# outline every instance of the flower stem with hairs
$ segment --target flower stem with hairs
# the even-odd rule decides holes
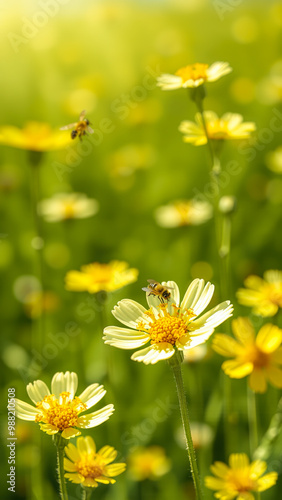
[[[176,350],[175,355],[170,358],[168,362],[172,369],[175,380],[177,391],[180,409],[181,417],[183,425],[186,440],[187,450],[192,475],[195,489],[196,495],[197,500],[202,500],[202,491],[200,478],[197,464],[195,451],[193,445],[189,419],[187,403],[185,393],[183,381],[181,366],[183,359],[183,355],[181,351]]]
[[[67,440],[63,438],[62,437],[60,433],[58,433],[54,435],[54,442],[57,449],[57,464],[58,478],[60,490],[60,496],[62,500],[68,500],[68,496],[65,482],[64,473],[64,449],[67,443]]]

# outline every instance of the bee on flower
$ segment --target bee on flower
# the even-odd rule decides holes
[[[144,308],[141,304],[129,299],[123,299],[115,306],[112,313],[116,319],[129,328],[110,326],[105,328],[103,340],[108,344],[123,349],[134,349],[149,343],[150,345],[134,353],[130,359],[148,364],[154,364],[161,360],[172,358],[177,350],[183,351],[204,343],[211,335],[216,327],[232,315],[233,307],[229,301],[225,301],[204,314],[201,315],[211,301],[214,291],[214,285],[208,282],[207,284],[201,279],[195,279],[188,288],[181,303],[178,285],[174,281],[162,282],[162,286],[169,288],[171,296],[169,301],[161,302],[158,297],[147,291],[146,296],[149,309]]]
[[[83,414],[101,400],[106,393],[103,386],[96,383],[89,386],[77,397],[75,395],[78,384],[77,373],[67,371],[66,373],[58,372],[53,376],[51,384],[51,392],[45,383],[41,380],[37,380],[27,385],[27,392],[35,407],[30,404],[16,398],[16,416],[23,420],[33,421],[40,424],[40,429],[50,435],[61,433],[61,438],[68,439],[81,434],[80,429],[92,428],[101,424],[111,416],[114,410],[114,406],[110,404],[92,413]]]
[[[55,195],[51,198],[40,201],[38,205],[38,213],[48,222],[56,222],[64,220],[81,219],[90,217],[96,214],[99,209],[99,203],[94,199],[88,198],[85,194],[77,193],[60,193]]]
[[[278,365],[282,365],[282,330],[276,326],[271,324],[266,324],[261,328],[256,337],[254,328],[248,318],[240,318],[232,321],[232,328],[236,339],[224,334],[216,334],[213,340],[213,349],[220,354],[226,357],[234,358],[223,363],[222,369],[229,377],[239,379],[249,376],[248,382],[251,389],[255,392],[264,393],[267,388],[267,380],[276,387],[282,388],[282,368]]]
[[[180,88],[193,88],[198,87],[206,82],[213,82],[230,73],[232,69],[227,62],[216,62],[211,65],[200,63],[192,64],[179,69],[174,75],[170,74],[162,74],[157,80],[157,85],[163,90],[172,90]]]
[[[246,288],[242,288],[237,291],[237,298],[239,303],[246,306],[251,307],[254,314],[266,317],[274,316],[282,307],[282,271],[276,270],[269,270],[264,273],[263,278],[251,274],[244,282]]]
[[[207,137],[202,117],[200,113],[195,114],[195,122],[189,121],[182,121],[179,127],[179,131],[184,134],[183,141],[198,146],[207,144],[208,139],[217,141],[234,140],[239,140],[248,139],[252,132],[256,130],[255,122],[243,122],[243,118],[241,114],[225,113],[220,119],[214,111],[204,111],[204,116],[207,132]]]
[[[207,488],[216,491],[214,496],[220,500],[255,500],[254,492],[262,492],[272,487],[277,481],[278,476],[277,472],[272,472],[264,474],[267,468],[266,462],[259,460],[250,463],[248,456],[244,453],[235,453],[230,455],[229,460],[229,466],[221,462],[215,462],[210,468],[215,477],[209,475],[205,479],[205,484]]]
[[[64,460],[65,478],[66,478],[73,483],[80,484],[84,487],[88,487],[93,488],[98,487],[99,483],[104,484],[113,484],[117,481],[112,478],[118,475],[125,471],[126,467],[126,463],[111,463],[116,459],[118,452],[112,447],[107,445],[97,451],[95,441],[89,436],[84,437],[78,437],[75,445],[70,443],[65,448],[66,457]]]

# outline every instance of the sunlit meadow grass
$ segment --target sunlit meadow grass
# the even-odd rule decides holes
[[[87,469],[80,463],[70,467],[101,478],[93,454],[92,438],[99,449],[106,445],[119,452],[113,464],[127,464],[127,470],[114,483],[103,478],[98,488],[82,489],[83,476],[76,476],[77,484],[67,480],[68,500],[84,498],[149,500],[196,499],[172,374],[165,361],[145,366],[130,359],[136,348],[128,352],[103,343],[102,329],[121,326],[110,313],[119,301],[129,299],[145,306],[147,279],[178,282],[181,298],[192,280],[201,279],[216,284],[209,308],[229,299],[234,307],[233,318],[248,317],[264,350],[263,361],[254,342],[244,350],[233,337],[230,319],[220,325],[198,354],[186,349],[182,372],[203,497],[211,500],[216,492],[215,478],[207,480],[213,490],[203,485],[213,463],[221,461],[226,482],[227,465],[232,454],[243,454],[246,480],[246,459],[266,461],[268,474],[278,473],[277,484],[258,494],[254,484],[245,490],[265,500],[278,500],[282,486],[280,377],[281,287],[280,277],[269,287],[266,271],[281,271],[281,211],[282,189],[280,158],[282,122],[282,66],[279,44],[282,22],[281,4],[276,0],[264,3],[203,0],[144,0],[65,2],[12,1],[0,7],[1,41],[1,78],[0,169],[1,211],[0,250],[2,333],[1,353],[2,367],[2,466],[1,499],[40,500],[59,498],[55,448],[50,437],[35,422],[16,419],[16,492],[8,491],[9,458],[8,435],[8,388],[14,388],[17,399],[27,402],[26,385],[40,379],[48,386],[55,372],[77,372],[79,383],[77,395],[96,382],[107,390],[101,406],[114,405],[115,413],[100,426],[80,431],[91,452]],[[217,122],[207,142],[204,132],[212,130],[199,119],[195,129],[195,114],[211,109],[219,118],[230,112],[252,126],[238,140]],[[114,287],[96,267],[115,262],[127,265],[132,275]],[[65,124],[77,121],[83,109],[95,133],[71,140],[71,130],[59,131]],[[164,93],[156,78],[174,74],[173,81],[189,76],[190,84]],[[219,60],[227,64],[218,78],[206,78],[206,70]],[[276,362],[271,362],[271,339],[264,337],[264,324],[273,324]],[[72,438],[66,443],[58,440],[62,483],[64,444],[78,445],[78,440]],[[241,378],[234,378],[224,368],[237,360]],[[96,264],[94,281],[79,272]],[[68,282],[72,272],[79,276],[79,289]],[[254,374],[257,393],[248,388],[248,380]],[[55,203],[73,199],[74,192],[81,205]],[[266,377],[266,368],[272,375],[266,388],[260,381]],[[167,304],[156,298],[154,303],[159,311]],[[191,131],[200,139],[201,147],[195,147]],[[226,492],[236,491],[229,481]],[[218,349],[212,349],[213,337]]]

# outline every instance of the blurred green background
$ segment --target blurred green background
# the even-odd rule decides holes
[[[267,154],[281,145],[281,132],[275,132],[271,125],[274,115],[282,123],[282,70],[281,47],[282,7],[279,1],[242,1],[235,7],[228,1],[189,0],[123,1],[12,1],[0,4],[1,25],[0,66],[1,125],[22,126],[30,120],[49,123],[54,130],[76,120],[83,108],[95,131],[91,141],[75,142],[70,148],[45,154],[40,169],[41,199],[60,192],[81,192],[99,200],[100,212],[92,218],[65,223],[48,224],[42,221],[44,266],[43,273],[44,289],[56,294],[58,305],[45,316],[45,334],[59,335],[71,321],[80,329],[79,335],[70,339],[36,376],[49,384],[55,371],[78,371],[80,393],[90,382],[104,383],[108,392],[103,401],[115,404],[116,411],[109,421],[89,432],[100,447],[109,444],[117,448],[125,461],[135,445],[159,444],[173,462],[171,471],[157,481],[134,482],[128,471],[118,478],[115,486],[101,486],[93,493],[98,499],[147,499],[194,498],[186,455],[176,438],[180,423],[179,410],[169,408],[177,402],[173,379],[166,362],[149,367],[130,361],[130,353],[106,346],[101,342],[101,319],[89,295],[64,291],[64,277],[67,271],[88,263],[120,259],[139,269],[139,281],[108,296],[106,324],[114,324],[109,310],[119,300],[128,296],[145,304],[143,288],[147,279],[176,280],[183,295],[191,279],[201,277],[219,285],[212,220],[200,226],[168,229],[158,227],[154,218],[155,208],[174,200],[189,198],[208,189],[207,148],[185,145],[177,129],[181,120],[194,120],[195,108],[183,89],[165,93],[156,87],[156,76],[163,72],[173,73],[179,68],[194,62],[228,61],[233,69],[231,74],[208,86],[205,107],[218,113],[237,112],[257,124],[257,135],[250,147],[232,141],[225,145],[222,155],[223,169],[231,160],[238,164],[239,174],[228,179],[221,193],[237,196],[237,210],[233,217],[231,263],[232,281],[231,299],[235,305],[234,316],[249,314],[249,310],[236,304],[235,293],[249,273],[261,275],[268,269],[279,269],[281,260],[281,219],[282,179],[267,168]],[[15,296],[13,283],[22,275],[36,275],[35,251],[30,244],[34,235],[30,190],[31,175],[27,151],[2,145],[0,151],[1,227],[0,251],[2,330],[1,336],[2,390],[2,436],[5,449],[7,422],[6,404],[8,387],[15,387],[17,396],[27,401],[23,372],[18,367],[28,367],[39,351],[31,351],[33,322]],[[206,358],[197,363],[185,364],[184,373],[192,422],[205,422],[213,428],[214,440],[198,450],[201,473],[206,475],[213,460],[227,460],[223,434],[223,375],[220,369],[222,359],[209,349]],[[17,421],[17,487],[15,495],[8,492],[4,481],[0,498],[46,499],[59,497],[55,469],[55,449],[49,436],[42,434],[34,423]],[[231,382],[232,395],[229,452],[249,452],[245,379]],[[277,391],[270,387],[266,394],[258,397],[260,436],[266,431],[278,401]],[[281,447],[277,443],[269,460],[270,470],[282,471]],[[163,422],[156,422],[153,415],[160,402],[169,407]],[[265,500],[278,500],[282,483],[262,494]],[[109,382],[104,359],[109,356],[113,372]],[[70,498],[79,498],[78,488],[69,484]],[[38,485],[38,461],[41,454],[43,477]],[[5,473],[8,467],[5,452],[1,456]],[[42,440],[43,454],[39,453],[38,440]],[[212,492],[206,490],[206,499],[214,498]],[[61,173],[61,165],[67,165],[69,171]],[[220,299],[216,292],[212,305]]]

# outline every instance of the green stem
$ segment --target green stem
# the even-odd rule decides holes
[[[88,488],[82,487],[82,500],[90,500],[92,493],[92,488]]]
[[[54,434],[54,441],[57,448],[57,462],[58,468],[57,466],[59,484],[60,488],[60,495],[62,500],[68,500],[68,496],[65,482],[64,473],[64,448],[67,443],[67,441],[63,438],[62,438],[60,434],[56,434],[55,436]]]
[[[248,386],[248,411],[249,429],[250,451],[251,457],[253,458],[255,450],[258,448],[259,439],[258,438],[258,425],[257,416],[256,399],[256,395]],[[257,492],[256,496],[257,500],[260,500],[261,498],[260,492]]]
[[[196,458],[195,450],[194,450],[191,432],[189,420],[188,410],[184,387],[182,373],[181,368],[181,364],[183,360],[183,355],[180,351],[176,351],[174,356],[168,360],[169,363],[172,369],[175,380],[177,391],[182,421],[186,440],[187,450],[192,475],[195,489],[196,495],[197,500],[202,500],[202,491],[201,484]]]
[[[33,241],[33,247],[36,253],[36,273],[41,286],[41,294],[44,290],[43,283],[43,260],[42,251],[44,243],[42,238],[41,223],[38,213],[38,205],[40,197],[40,180],[39,176],[40,170],[41,153],[29,151],[30,155],[29,157],[31,165],[31,193],[33,217],[34,225],[35,237]],[[37,330],[34,340],[34,345],[38,347],[39,351],[41,351],[44,344],[44,313],[42,310],[37,320]]]

